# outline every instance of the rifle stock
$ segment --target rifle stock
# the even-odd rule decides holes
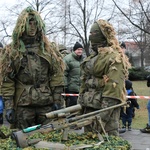
[[[31,135],[37,132],[43,133],[47,133],[53,131],[64,129],[64,133],[63,138],[64,136],[66,141],[68,133],[68,131],[67,133],[69,127],[82,127],[90,124],[96,119],[100,119],[100,117],[99,113],[105,111],[125,105],[126,105],[126,101],[125,103],[123,103],[109,107],[89,113],[74,117],[70,118],[67,118],[67,115],[73,112],[81,110],[81,105],[77,104],[79,105],[69,107],[59,110],[58,110],[45,114],[47,118],[54,118],[55,120],[45,125],[38,125],[21,130],[22,131],[13,132],[13,136],[16,141],[18,147],[24,148],[30,146],[31,143],[35,143],[39,140],[31,142],[28,138]],[[31,129],[33,130],[30,130]]]

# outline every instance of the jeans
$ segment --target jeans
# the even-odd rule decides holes
[[[148,124],[150,127],[150,101],[149,99],[147,104],[148,116]]]

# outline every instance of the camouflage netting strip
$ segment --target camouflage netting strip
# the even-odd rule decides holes
[[[47,133],[43,134],[38,132],[29,137],[29,139],[39,139],[39,138],[43,141],[53,142],[56,143],[60,143],[64,144],[68,147],[80,146],[83,144],[89,145],[90,144],[94,146],[92,147],[83,149],[86,150],[125,150],[130,150],[132,146],[131,145],[128,141],[116,136],[109,136],[109,141],[105,140],[108,139],[104,136],[103,135],[104,141],[102,144],[98,145],[96,144],[100,142],[96,133],[89,132],[85,133],[79,134],[72,132],[69,133],[68,137],[68,141],[62,141],[62,133],[64,132],[58,131],[54,131]],[[17,148],[16,143],[15,141],[10,138],[6,138],[8,139],[0,139],[0,149],[21,150],[39,150],[39,148],[36,148],[33,146],[28,147],[24,148]],[[12,131],[8,128],[6,126],[2,126],[1,129],[2,132],[6,135],[10,134]],[[47,150],[43,148],[43,149],[41,148],[41,150]],[[44,148],[44,145],[43,146]]]
[[[106,38],[109,46],[114,50],[112,51],[116,50],[120,55],[119,54],[117,59],[116,57],[116,60],[120,60],[118,59],[122,60],[124,66],[125,74],[126,78],[128,78],[128,70],[131,66],[131,64],[129,62],[128,58],[124,53],[119,44],[118,40],[116,38],[116,33],[112,25],[106,21],[101,19],[96,22],[99,24],[99,25],[102,32]]]

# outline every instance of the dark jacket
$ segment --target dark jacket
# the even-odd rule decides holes
[[[131,102],[129,107],[134,107],[138,109],[139,109],[139,104],[137,103],[137,99],[133,99],[129,98],[128,99],[127,101]],[[128,90],[127,89],[127,94],[130,96],[135,96],[136,95],[132,89]]]
[[[64,72],[65,78],[65,88],[70,91],[79,92],[79,90],[81,83],[80,76],[81,78],[81,72],[80,65],[83,60],[83,56],[79,57],[73,52],[64,57],[64,59],[63,59],[66,65],[66,68]]]

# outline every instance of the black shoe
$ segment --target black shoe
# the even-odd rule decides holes
[[[143,133],[150,133],[150,125],[147,124],[147,127],[143,129],[141,129],[139,130]]]
[[[131,126],[128,126],[128,131],[131,131]]]
[[[120,134],[121,133],[125,133],[126,132],[126,128],[123,128],[118,130]]]
[[[119,128],[119,133],[125,133],[126,131],[126,126],[123,126],[120,130]]]

